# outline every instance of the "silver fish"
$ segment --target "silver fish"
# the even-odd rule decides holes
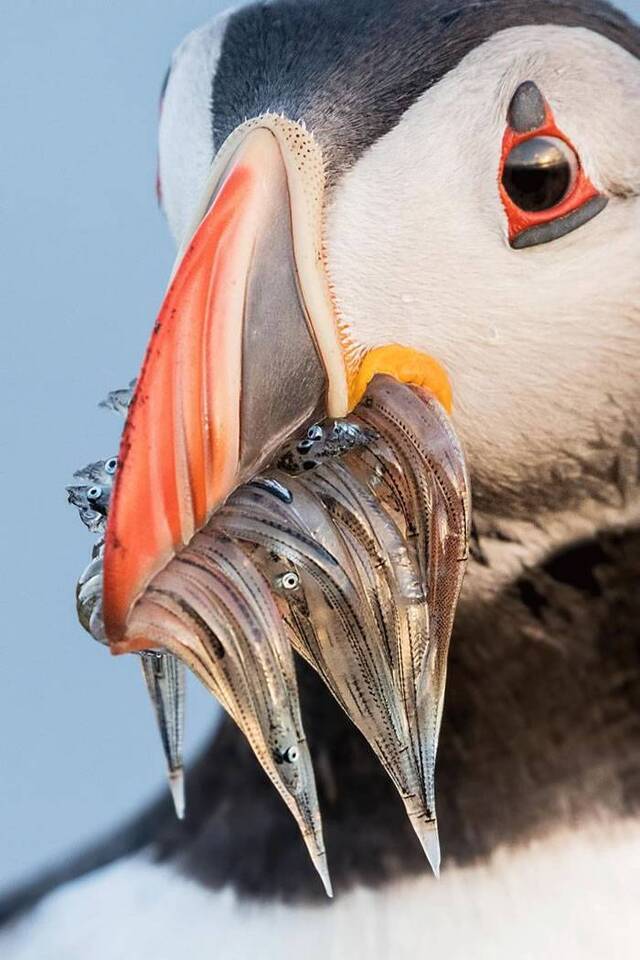
[[[107,643],[103,628],[102,609],[104,533],[114,478],[118,465],[116,456],[91,463],[75,472],[73,477],[84,482],[67,487],[68,501],[78,509],[81,519],[91,532],[100,534],[100,538],[94,546],[90,563],[79,578],[76,589],[76,608],[80,623],[94,638],[103,644]],[[177,818],[183,819],[185,812],[184,774],[182,753],[183,749],[185,684],[184,665],[168,652],[152,650],[140,652],[143,675],[154,711],[166,760],[169,785]],[[129,388],[112,392],[101,405],[126,415],[135,380]]]
[[[301,720],[293,656],[280,615],[266,580],[237,542],[209,525],[193,537],[191,543],[159,573],[131,613],[131,629],[179,657],[213,693],[243,731],[254,753],[297,821],[314,864],[330,896],[331,890],[313,768]]]
[[[435,764],[445,685],[448,644],[466,559],[469,530],[469,485],[462,452],[442,408],[432,397],[380,377],[357,412],[353,425],[360,428],[360,435],[377,438],[353,445],[337,460],[318,459],[318,466],[293,478],[277,472],[270,477],[291,493],[291,506],[265,492],[240,489],[213,520],[231,535],[260,549],[258,563],[270,570],[292,645],[321,675],[340,704],[372,746],[399,791],[434,872],[438,873],[440,858],[435,807]],[[296,585],[284,590],[278,564],[285,563]],[[279,463],[293,464],[285,455]]]
[[[177,819],[183,819],[185,815],[185,800],[183,758],[184,711],[185,691],[185,677],[183,664],[170,654],[162,651],[141,651],[140,656],[143,675],[155,713],[167,764],[167,777]]]
[[[100,402],[99,406],[126,417],[133,395],[136,384],[136,379],[132,379],[127,388],[121,388],[110,392],[104,400]]]
[[[278,454],[273,467],[239,488],[153,580],[131,610],[127,629],[153,648],[186,664],[217,698],[244,733],[258,759],[295,818],[328,893],[330,884],[312,763],[301,720],[292,649],[308,661],[373,748],[400,793],[413,826],[436,875],[440,865],[435,799],[435,766],[445,688],[448,646],[468,552],[470,509],[469,483],[462,450],[444,410],[430,393],[378,375],[354,413],[344,420],[316,424]],[[91,630],[100,633],[100,599],[96,565],[82,584]],[[159,698],[157,679],[150,675],[153,690]]]

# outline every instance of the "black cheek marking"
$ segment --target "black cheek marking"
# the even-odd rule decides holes
[[[569,233],[588,222],[605,208],[609,199],[601,194],[594,197],[575,210],[565,216],[527,229],[516,236],[510,241],[512,248],[521,249],[550,242],[559,238]]]
[[[519,133],[525,133],[540,128],[544,122],[546,113],[544,99],[537,86],[533,81],[525,81],[519,85],[512,98],[508,111],[508,122],[512,129]]]

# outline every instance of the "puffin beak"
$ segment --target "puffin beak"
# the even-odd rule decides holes
[[[344,354],[324,269],[322,250],[323,165],[318,146],[305,129],[282,118],[269,115],[245,123],[233,133],[217,156],[193,229],[181,252],[149,343],[125,427],[107,529],[104,564],[104,623],[113,653],[143,649],[145,641],[128,633],[129,613],[150,582],[193,537],[232,490],[255,474],[294,431],[315,416],[345,416],[349,404]]]

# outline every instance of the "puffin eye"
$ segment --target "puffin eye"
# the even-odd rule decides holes
[[[567,197],[575,184],[579,165],[574,151],[563,141],[555,137],[537,136],[517,144],[505,158],[502,177],[503,186],[510,199],[522,210],[529,212],[547,211],[559,204]]]
[[[600,213],[607,204],[607,197],[599,193],[585,172],[577,152],[557,125],[552,110],[535,83],[526,80],[516,89],[509,106],[498,179],[500,194],[507,219],[509,245],[516,250],[551,242],[572,232]]]

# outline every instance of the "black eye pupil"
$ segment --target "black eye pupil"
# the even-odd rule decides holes
[[[548,137],[534,137],[523,142],[512,149],[505,161],[502,179],[503,185],[510,199],[524,211],[533,212],[548,210],[563,200],[572,185],[576,163],[567,145],[557,139]]]

